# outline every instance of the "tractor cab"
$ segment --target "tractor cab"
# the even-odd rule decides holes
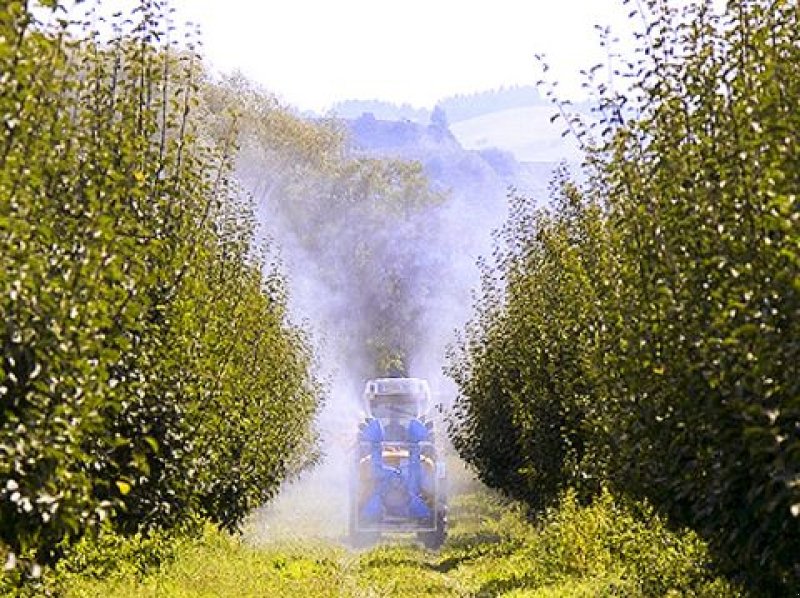
[[[405,441],[409,425],[412,420],[423,420],[428,411],[430,404],[430,390],[427,381],[415,378],[379,378],[368,382],[365,387],[363,407],[367,417],[379,420],[384,430],[384,439],[392,441]]]

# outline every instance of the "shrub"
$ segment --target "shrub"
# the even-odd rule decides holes
[[[573,491],[566,493],[556,508],[549,510],[543,519],[541,532],[536,550],[543,565],[552,571],[571,578],[606,579],[613,580],[619,591],[616,595],[663,596],[677,595],[688,596],[733,596],[738,594],[731,585],[715,577],[710,568],[711,560],[707,545],[693,532],[685,530],[674,531],[645,503],[634,506],[626,506],[604,489],[591,504],[581,507]]]

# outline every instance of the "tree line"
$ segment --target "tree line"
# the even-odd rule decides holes
[[[800,586],[797,556],[800,552],[800,278],[800,231],[798,145],[800,79],[794,66],[800,56],[800,15],[795,2],[758,0],[729,4],[721,15],[706,1],[680,8],[669,2],[645,2],[631,14],[643,23],[634,62],[614,68],[619,87],[589,81],[597,106],[593,124],[572,117],[563,103],[560,112],[588,152],[580,180],[561,169],[553,183],[550,206],[540,209],[527,197],[512,196],[511,216],[498,236],[495,258],[486,265],[476,313],[452,351],[449,369],[461,389],[453,421],[454,444],[486,482],[543,510],[570,487],[587,501],[607,486],[620,494],[649,501],[675,524],[694,528],[709,542],[721,567],[764,595],[792,595]]]
[[[116,14],[104,25],[66,13],[65,3],[52,1],[34,11],[26,2],[9,2],[0,14],[0,129],[0,344],[0,552],[8,575],[27,576],[59,558],[74,540],[109,520],[121,534],[174,528],[194,514],[234,530],[247,513],[273,495],[282,480],[314,454],[312,421],[321,396],[307,334],[288,320],[286,286],[270,248],[256,245],[253,203],[232,176],[239,135],[234,115],[219,130],[205,124],[203,91],[209,83],[193,46],[166,41],[174,34],[162,2],[144,1],[128,15]]]

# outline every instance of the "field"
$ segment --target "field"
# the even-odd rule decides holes
[[[572,139],[564,139],[561,134],[564,129],[564,121],[551,122],[551,118],[557,111],[556,106],[543,105],[524,108],[507,109],[453,123],[450,129],[464,148],[478,150],[495,147],[512,152],[520,162],[544,162],[551,163],[563,160],[578,162],[580,158],[576,145]]]

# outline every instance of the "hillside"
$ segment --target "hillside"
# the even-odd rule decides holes
[[[481,150],[489,148],[499,148],[512,153],[520,162],[540,162],[551,163],[560,161],[579,162],[580,156],[576,143],[569,137],[563,137],[564,124],[561,119],[551,123],[551,118],[556,112],[556,108],[550,105],[539,105],[503,110],[482,115],[453,123],[450,128],[453,134],[463,147],[470,150]]]
[[[484,150],[510,152],[521,165],[517,170],[526,171],[525,162],[556,164],[561,160],[578,163],[581,156],[573,139],[563,136],[564,121],[550,121],[557,109],[549,101],[542,99],[535,86],[506,88],[444,98],[435,107],[443,111],[450,135],[464,150]],[[359,143],[369,150],[402,147],[405,154],[414,153],[411,143],[425,140],[426,152],[453,148],[441,145],[443,139],[427,129],[432,117],[432,110],[376,100],[350,100],[335,104],[330,112],[351,123]],[[588,112],[587,106],[576,106],[581,112]],[[501,171],[507,174],[505,167],[501,166]]]
[[[495,202],[504,198],[509,187],[515,187],[536,197],[543,198],[554,168],[564,152],[554,151],[550,156],[541,150],[538,160],[523,162],[505,145],[473,142],[472,137],[486,138],[489,133],[480,133],[485,122],[494,127],[494,120],[503,123],[498,129],[497,141],[505,142],[512,138],[520,116],[530,109],[519,109],[472,119],[447,127],[430,124],[422,124],[404,120],[397,121],[376,119],[370,112],[346,121],[355,149],[365,155],[396,158],[419,161],[424,165],[426,173],[435,187],[478,202]],[[531,134],[523,131],[519,136]]]
[[[550,105],[543,99],[535,85],[505,87],[464,94],[458,94],[446,97],[438,101],[435,107],[444,111],[449,122],[458,122],[481,116],[516,108]],[[340,118],[355,119],[366,113],[371,113],[381,120],[409,120],[413,122],[424,124],[431,119],[432,109],[412,106],[406,103],[399,105],[388,101],[353,99],[334,103],[329,112]]]

